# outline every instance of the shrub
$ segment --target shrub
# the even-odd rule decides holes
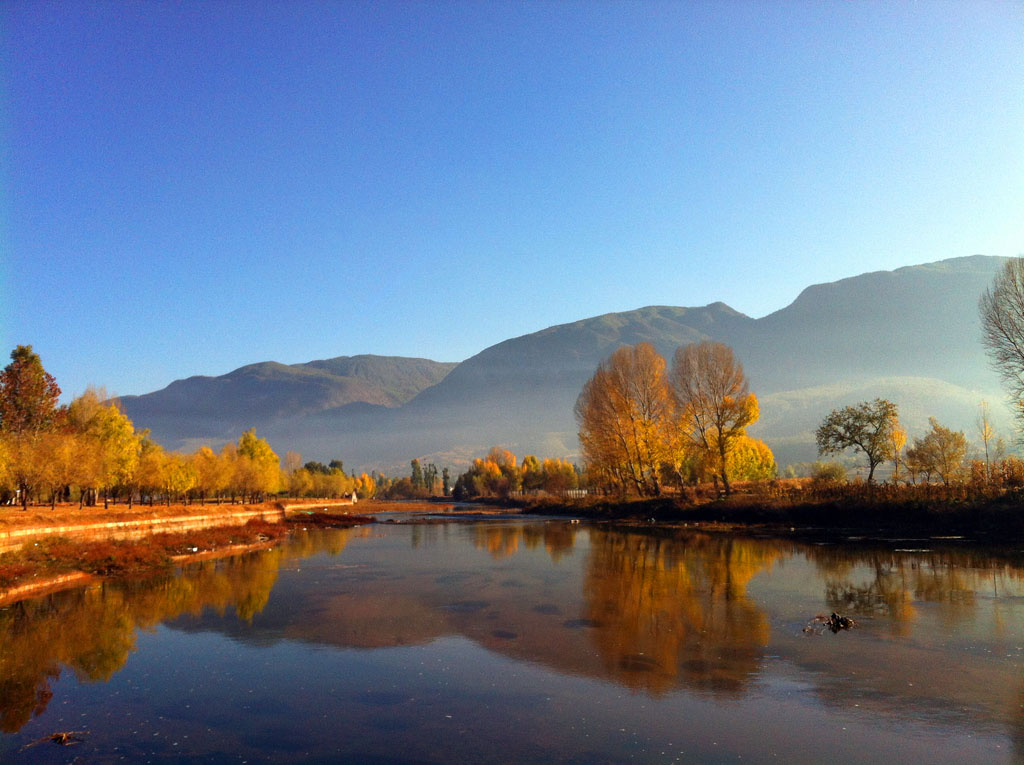
[[[811,477],[817,481],[824,482],[842,482],[846,480],[846,470],[843,465],[835,461],[823,462],[819,462],[812,463],[811,470]]]

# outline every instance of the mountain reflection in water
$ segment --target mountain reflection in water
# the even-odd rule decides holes
[[[902,552],[876,547],[847,548],[674,530],[602,528],[561,522],[404,524],[304,532],[273,550],[187,566],[173,576],[112,582],[27,600],[0,610],[0,730],[13,734],[47,709],[53,683],[68,669],[82,683],[104,683],[119,671],[136,648],[137,632],[162,624],[183,635],[209,631],[255,647],[283,643],[364,650],[428,645],[448,636],[462,637],[500,657],[549,669],[559,675],[607,682],[667,703],[681,692],[726,702],[768,692],[776,685],[807,687],[824,709],[857,709],[889,720],[932,721],[1022,741],[1020,665],[1024,641],[1021,557],[971,548]],[[808,636],[801,629],[816,613],[834,610],[857,619],[858,629],[846,635]]]

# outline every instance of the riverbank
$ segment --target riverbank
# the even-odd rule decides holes
[[[882,499],[866,500],[862,495],[803,501],[781,500],[744,494],[698,502],[672,497],[627,500],[603,499],[515,501],[511,503],[529,514],[564,516],[595,521],[636,522],[697,525],[725,530],[753,530],[793,537],[814,537],[865,535],[965,535],[975,539],[1003,542],[1024,540],[1024,495],[1014,492],[997,496],[954,501]]]
[[[189,505],[81,508],[76,505],[31,508],[28,512],[10,506],[0,510],[0,606],[28,597],[111,577],[157,573],[188,562],[236,554],[277,544],[294,528],[314,526],[350,526],[373,521],[371,517],[354,515],[352,503],[324,501],[303,504],[299,509],[277,502],[255,505]]]

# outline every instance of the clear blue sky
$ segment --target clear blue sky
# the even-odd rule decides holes
[[[246,363],[271,359],[289,363],[361,352],[459,361],[500,340],[589,316],[654,304],[699,305],[721,300],[754,317],[784,307],[807,285],[870,271],[979,253],[1006,256],[1024,253],[1024,4],[1017,2],[427,2],[7,2],[1,5],[0,340],[4,357],[15,344],[33,344],[68,395],[96,383],[117,394],[144,393],[191,374],[221,374]]]

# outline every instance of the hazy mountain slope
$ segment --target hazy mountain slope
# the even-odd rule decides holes
[[[942,423],[964,430],[969,440],[977,440],[975,424],[981,400],[988,401],[991,420],[997,432],[1008,435],[1013,431],[1012,417],[994,380],[989,389],[968,389],[939,379],[918,377],[888,377],[839,381],[833,384],[767,394],[760,397],[761,419],[750,430],[751,434],[770,443],[780,465],[816,459],[814,432],[830,410],[835,408],[875,398],[884,398],[898,403],[901,422],[911,436],[922,434],[929,426],[928,417],[935,417]]]
[[[388,406],[398,406],[408,401],[425,389],[439,382],[456,367],[457,363],[436,362],[428,359],[369,355],[359,355],[349,357],[343,356],[325,360],[312,361],[305,364],[293,365],[297,369],[322,370],[338,377],[363,381],[384,396],[387,400],[373,401],[369,398],[352,398],[331,405],[336,406],[357,401],[368,403],[378,403]]]
[[[439,384],[423,391],[410,403],[413,408],[478,401],[494,402],[499,392],[504,395],[520,392],[533,396],[539,391],[568,388],[578,390],[600,362],[621,345],[651,342],[664,354],[671,354],[677,346],[700,341],[711,337],[738,338],[751,331],[755,321],[720,302],[698,308],[651,306],[627,312],[608,314],[553,327],[496,344],[462,363]]]
[[[413,378],[409,360],[401,360],[397,373],[381,360],[335,359],[294,366],[253,365],[221,378],[193,378],[146,397],[149,409],[128,407],[139,425],[153,427],[156,435],[237,437],[238,428],[257,424],[278,451],[297,450],[314,459],[341,457],[350,465],[407,467],[410,457],[435,454],[453,467],[495,444],[548,456],[573,456],[577,451],[573,406],[581,385],[617,346],[649,340],[669,359],[677,346],[711,337],[735,348],[762,403],[762,421],[754,432],[780,450],[780,463],[814,458],[813,430],[829,409],[882,395],[897,402],[913,435],[926,426],[929,414],[956,428],[972,429],[978,402],[987,398],[1009,434],[1009,422],[995,374],[989,369],[981,346],[977,301],[1005,259],[976,256],[864,275],[807,288],[791,305],[757,321],[717,302],[701,308],[653,307],[589,318],[503,341],[459,364],[429,387],[432,362],[418,361],[426,371],[407,388],[392,381],[399,372]],[[396,408],[393,397],[419,387],[417,396]],[[258,422],[252,419],[255,412],[273,413]],[[230,411],[235,419],[226,424],[221,413]]]
[[[758,389],[766,392],[824,384],[848,377],[907,376],[932,377],[969,387],[990,385],[992,378],[982,348],[977,302],[1005,260],[1001,258],[975,256],[863,275],[805,289],[791,305],[757,321],[752,343],[744,343],[743,359]]]
[[[389,407],[400,406],[424,388],[441,380],[456,365],[425,360],[367,355],[337,358],[292,365],[269,362],[248,365],[218,377],[198,376],[176,381],[160,391],[140,396],[128,396],[120,399],[125,411],[140,427],[151,427],[157,440],[172,444],[195,438],[230,438],[241,429],[262,426],[282,418],[292,418],[357,402]]]

